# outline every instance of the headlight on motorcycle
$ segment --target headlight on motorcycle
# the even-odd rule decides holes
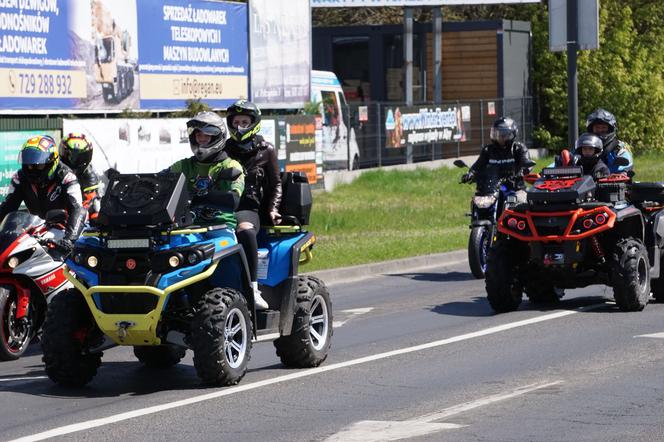
[[[13,255],[8,259],[6,264],[10,269],[14,269],[27,260],[31,258],[35,250],[34,248],[30,249],[24,250]]]
[[[7,265],[8,265],[9,268],[13,269],[17,267],[19,265],[20,261],[16,256],[12,256],[8,261]]]
[[[496,199],[494,196],[488,195],[490,196],[474,196],[473,199],[473,205],[481,209],[485,209],[490,207],[495,203]]]

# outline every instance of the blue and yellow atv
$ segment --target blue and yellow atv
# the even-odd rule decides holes
[[[259,282],[269,310],[255,310],[245,255],[232,230],[223,225],[192,226],[192,212],[183,174],[119,174],[112,177],[102,204],[98,229],[84,233],[67,262],[69,279],[75,287],[60,294],[49,305],[42,339],[43,359],[47,375],[56,383],[69,386],[84,386],[94,377],[101,362],[102,350],[118,345],[133,346],[135,356],[148,367],[161,368],[178,364],[188,348],[194,352],[193,362],[198,375],[205,385],[230,385],[238,383],[246,373],[253,338],[275,336],[274,345],[283,365],[294,367],[316,367],[326,359],[332,334],[332,311],[328,290],[322,281],[314,277],[298,275],[298,266],[310,259],[315,236],[300,226],[307,225],[311,204],[311,191],[304,175],[286,173],[283,180],[284,194],[281,210],[287,225],[262,231],[259,237]]]

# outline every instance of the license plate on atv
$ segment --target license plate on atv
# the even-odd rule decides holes
[[[545,252],[543,258],[544,265],[556,265],[565,264],[565,255],[564,253],[556,252]]]
[[[144,238],[133,238],[129,239],[109,239],[107,242],[107,247],[111,249],[116,249],[139,248],[150,248],[150,239]]]

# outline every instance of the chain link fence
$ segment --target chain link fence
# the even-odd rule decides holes
[[[518,140],[532,147],[533,119],[533,97],[520,97],[491,100],[478,100],[446,101],[439,104],[425,103],[407,106],[403,103],[353,103],[346,105],[344,116],[346,127],[352,128],[348,141],[349,167],[356,168],[366,168],[427,161],[462,156],[478,154],[482,146],[490,142],[489,135],[492,122],[501,116],[508,116],[514,119],[519,129]],[[357,149],[352,145],[357,142]],[[325,170],[332,169],[326,165]]]

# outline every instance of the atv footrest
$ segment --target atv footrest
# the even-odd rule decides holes
[[[274,333],[279,333],[279,324],[280,314],[278,311],[270,310],[261,310],[256,313],[257,336],[265,334]]]

